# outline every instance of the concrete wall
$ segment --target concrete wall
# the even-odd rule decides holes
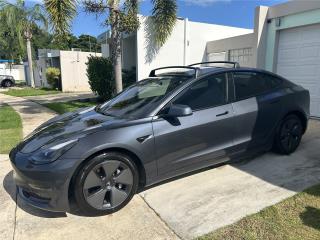
[[[50,50],[44,49],[40,49],[38,59],[34,67],[35,87],[51,87],[47,82],[45,73],[48,67],[55,67],[60,69],[61,73],[61,83],[63,92],[72,92],[91,91],[86,73],[87,68],[86,64],[90,55],[102,56],[101,53],[86,52],[70,51]]]
[[[210,40],[220,39],[228,37],[231,37],[252,32],[252,30],[204,23],[192,22],[188,21],[188,19],[178,19],[175,27],[171,35],[165,44],[161,48],[157,48],[152,37],[152,24],[149,18],[140,16],[141,25],[140,28],[137,32],[137,78],[140,80],[148,76],[152,69],[164,66],[177,65],[186,65],[198,62],[206,61],[206,43]]]
[[[4,64],[0,64],[0,75],[8,75],[12,76],[15,80],[20,80],[24,81],[26,80],[24,68],[24,65],[14,65]]]
[[[213,41],[208,42],[206,51],[207,54],[214,53],[226,52],[227,57],[228,55],[228,51],[233,49],[254,48],[254,42],[255,38],[254,33],[249,33],[251,34],[246,34],[230,38],[229,38]],[[256,63],[253,56],[251,56],[249,61],[245,66],[249,67],[253,67]],[[228,58],[224,59],[228,61]]]
[[[94,54],[97,56],[101,56],[101,53],[80,52],[72,51],[60,51],[60,61],[62,89],[63,92],[73,92],[90,91],[90,87],[86,73],[87,65],[86,65],[89,56]]]

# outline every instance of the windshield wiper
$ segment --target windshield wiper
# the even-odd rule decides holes
[[[107,116],[115,117],[115,115],[113,115],[107,112],[101,110],[101,105],[103,104],[98,104],[95,108],[95,110],[96,112],[104,115]]]

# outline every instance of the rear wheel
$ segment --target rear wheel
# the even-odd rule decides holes
[[[290,154],[294,152],[296,150],[300,143],[302,137],[303,131],[303,127],[300,118],[295,115],[290,115],[285,118],[282,121],[275,137],[275,146],[279,153],[286,154]]]
[[[2,86],[7,88],[13,86],[13,85],[12,81],[8,80],[4,80],[3,84],[4,85]]]
[[[74,191],[75,199],[81,211],[87,215],[100,215],[109,214],[119,210],[129,202],[137,190],[138,184],[138,171],[133,161],[127,156],[123,154],[115,152],[111,152],[109,153],[103,154],[94,158],[90,161],[81,169],[76,178]]]

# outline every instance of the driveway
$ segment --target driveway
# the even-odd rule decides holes
[[[226,165],[186,177],[148,190],[141,194],[147,202],[159,215],[177,235],[185,239],[191,239],[215,230],[219,228],[233,223],[250,214],[255,213],[264,208],[274,204],[301,191],[310,186],[320,183],[320,121],[310,121],[308,131],[304,136],[301,144],[297,151],[289,156],[282,156],[272,153],[268,153],[246,162],[238,164]]]
[[[176,239],[180,238],[191,239],[232,223],[249,214],[254,213],[285,198],[291,196],[307,187],[320,182],[320,121],[311,121],[309,128],[297,152],[289,156],[280,156],[272,153],[268,153],[249,161],[238,164],[226,165],[197,173],[147,190],[135,196],[128,206],[116,213],[106,216],[89,218],[65,213],[52,213],[36,209],[24,204],[16,194],[12,174],[12,170],[7,155],[0,155],[0,181],[3,183],[0,188],[0,239],[93,239]],[[46,118],[53,116],[52,112],[36,103],[20,98],[8,97],[0,94],[0,102],[6,102],[13,106],[23,119],[24,129],[24,135]]]

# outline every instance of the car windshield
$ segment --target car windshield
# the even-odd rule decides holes
[[[97,108],[97,111],[103,114],[117,117],[136,118],[143,116],[154,109],[166,96],[187,80],[190,79],[190,76],[163,76],[155,78],[149,78],[138,82],[127,89],[109,101]]]

